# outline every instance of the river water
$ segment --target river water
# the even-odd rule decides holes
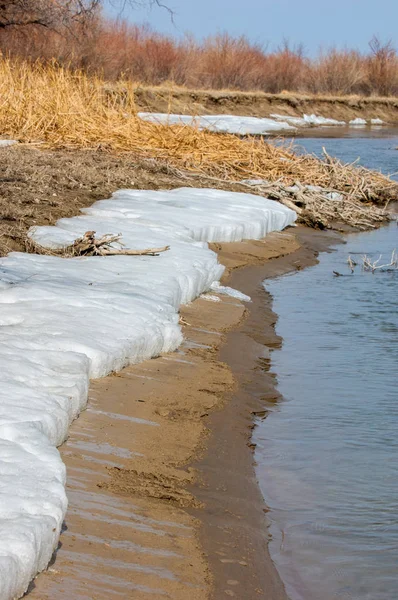
[[[352,276],[346,262],[349,254],[359,262],[362,254],[389,259],[394,248],[398,248],[398,227],[394,224],[376,231],[346,236],[347,243],[336,246],[334,252],[321,255],[319,264],[309,269],[266,282],[266,288],[274,297],[274,311],[278,314],[277,333],[284,338],[282,348],[272,352],[271,370],[277,374],[279,390],[284,397],[258,425],[255,431],[257,474],[265,500],[270,509],[271,554],[292,600],[397,600],[398,591],[398,271],[387,273],[363,273],[358,266]],[[320,153],[324,145],[329,153],[349,162],[361,156],[361,164],[390,173],[398,170],[398,133],[388,131],[380,137],[310,138],[294,140],[308,151]],[[333,271],[344,273],[345,277],[333,277]]]

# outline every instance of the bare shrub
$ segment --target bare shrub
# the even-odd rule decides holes
[[[368,93],[384,96],[389,96],[398,93],[398,57],[395,49],[390,41],[383,43],[375,35],[369,44],[371,52],[370,56],[366,60]]]
[[[266,55],[265,67],[263,75],[261,88],[264,91],[272,93],[279,93],[283,91],[306,91],[305,81],[308,67],[308,63],[304,56],[302,46],[292,49],[286,41],[283,45],[275,52]]]
[[[333,48],[326,53],[321,52],[320,56],[313,62],[308,74],[308,88],[314,93],[322,93],[342,95],[362,93],[363,86],[366,81],[367,73],[363,58],[357,51],[351,50],[338,51],[337,49]]]
[[[179,40],[153,31],[149,26],[131,25],[125,22],[107,20],[98,12],[91,12],[89,21],[76,19],[57,29],[31,23],[21,27],[1,27],[1,0],[0,1],[0,52],[7,55],[48,62],[55,61],[60,65],[83,69],[90,74],[98,73],[109,81],[125,78],[148,85],[159,85],[168,81],[190,88],[259,90],[270,93],[280,93],[284,91],[336,95],[354,94],[387,96],[398,94],[398,56],[391,42],[382,43],[376,36],[370,41],[370,53],[362,54],[356,50],[332,48],[322,52],[314,59],[307,58],[301,46],[292,47],[286,42],[275,51],[270,51],[260,44],[251,42],[245,37],[234,37],[226,33],[217,34],[200,42],[189,36]],[[101,0],[85,0],[87,7],[101,2]],[[17,0],[23,4],[35,0]],[[45,6],[54,0],[42,0]]]
[[[66,26],[72,26],[75,21],[81,23],[86,20],[90,19],[100,6],[100,0],[9,0],[0,2],[0,29],[16,29],[24,27],[37,26],[55,29]]]

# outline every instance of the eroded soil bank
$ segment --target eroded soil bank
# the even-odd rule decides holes
[[[213,114],[228,114],[244,116],[268,117],[273,113],[295,116],[314,113],[322,116],[339,120],[349,121],[359,117],[366,119],[379,118],[388,123],[398,123],[398,98],[361,97],[357,96],[320,96],[303,95],[292,93],[270,94],[259,92],[219,91],[193,90],[177,88],[155,87],[142,87],[135,91],[136,104],[138,109],[152,112],[161,112],[200,115]]]
[[[0,257],[11,251],[26,251],[26,238],[29,228],[36,225],[54,225],[59,218],[75,216],[79,210],[92,205],[94,201],[110,197],[117,190],[125,188],[154,190],[181,187],[210,187],[234,191],[247,192],[248,188],[229,181],[213,180],[193,174],[190,178],[183,179],[175,174],[167,173],[157,161],[139,159],[133,152],[113,153],[99,149],[75,150],[47,150],[40,146],[18,144],[10,147],[0,148]]]
[[[71,427],[69,440],[59,449],[67,467],[69,507],[64,530],[53,564],[32,583],[28,598],[44,600],[133,598],[155,600],[162,598],[203,600],[224,598],[281,600],[286,598],[283,585],[268,554],[265,506],[255,479],[250,435],[254,418],[278,399],[273,375],[268,372],[268,349],[280,343],[274,331],[275,316],[271,309],[271,300],[260,284],[264,278],[304,267],[316,261],[316,253],[336,239],[331,235],[299,228],[268,235],[264,241],[214,245],[227,269],[225,280],[252,297],[252,303],[244,305],[232,297],[200,298],[180,311],[186,340],[178,352],[147,361],[92,383],[88,408]]]

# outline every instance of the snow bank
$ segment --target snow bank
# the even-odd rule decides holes
[[[343,126],[346,124],[344,121],[340,121],[333,119],[315,115],[314,113],[310,115],[304,114],[303,117],[296,117],[277,114],[271,114],[271,117],[274,118],[280,122],[285,122],[296,127],[321,126]]]
[[[200,129],[204,129],[212,131],[228,133],[240,135],[266,135],[271,132],[289,131],[292,132],[296,128],[286,122],[280,122],[273,119],[227,115],[217,115],[199,116],[179,115],[160,113],[148,113],[142,112],[137,114],[141,119],[156,123],[174,125],[172,124],[195,126]]]
[[[225,295],[232,297],[245,302],[251,302],[251,297],[235,289],[228,286],[223,286],[218,282],[214,282],[211,286],[211,290],[217,292],[218,294]]]
[[[242,135],[265,135],[275,132],[294,132],[297,128],[308,127],[341,126],[345,126],[346,122],[313,114],[309,115],[305,114],[301,117],[283,115],[275,113],[270,115],[271,118],[261,118],[226,115],[219,115],[197,116],[142,112],[137,114],[141,119],[156,123],[173,125],[174,124],[193,126],[207,130]],[[360,117],[349,121],[349,126],[365,126],[368,122]],[[385,122],[377,118],[369,120],[372,125],[380,125]]]
[[[309,126],[343,126],[347,124],[343,121],[342,121],[315,115],[316,114],[308,115],[304,114],[302,118],[300,117],[289,116],[277,114],[271,114],[271,117],[278,121],[287,123],[298,128]],[[349,126],[365,126],[368,122],[364,119],[359,117],[349,121]],[[385,124],[380,118],[370,119],[370,124],[375,125],[380,125]]]
[[[333,119],[315,115],[316,114],[308,115],[304,114],[303,118],[306,124],[314,126],[344,126],[346,122]]]
[[[67,505],[64,487],[66,470],[55,447],[65,440],[69,425],[86,404],[89,378],[101,377],[112,371],[177,348],[182,339],[178,318],[178,307],[210,289],[220,278],[223,268],[205,241],[238,241],[244,238],[262,238],[271,230],[280,230],[295,221],[295,213],[282,205],[254,195],[184,188],[162,192],[121,190],[110,199],[98,202],[80,216],[59,221],[56,227],[37,227],[30,233],[33,240],[49,248],[65,246],[87,230],[96,230],[97,234],[121,233],[126,246],[136,248],[170,245],[170,250],[156,257],[107,256],[66,259],[50,256],[14,253],[0,260],[0,359],[2,367],[0,378],[0,600],[9,600],[21,596],[36,573],[46,567],[56,546]]]
[[[162,113],[146,113],[142,112],[137,114],[141,119],[152,122],[164,124],[174,124],[196,126],[200,129],[243,135],[264,135],[274,132],[295,131],[298,127],[319,126],[326,126],[345,125],[345,121],[339,121],[315,115],[305,115],[302,117],[295,117],[277,114],[271,114],[271,118],[264,118],[248,117],[228,115],[215,115],[199,116],[195,117],[187,115],[178,115]]]
[[[359,117],[352,120],[350,120],[349,125],[352,126],[366,126],[367,122],[365,119]]]
[[[384,121],[379,118],[373,118],[368,121],[364,120],[366,119],[360,118],[359,117],[350,121],[349,124],[351,126],[365,126],[369,123],[371,125],[383,125]]]
[[[278,114],[274,113],[275,114],[270,114],[271,118],[275,119],[279,122],[285,122],[295,127],[302,127],[307,126],[307,124],[303,117],[298,117]]]

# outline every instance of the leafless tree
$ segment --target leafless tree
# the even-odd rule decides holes
[[[369,43],[371,54],[368,60],[368,73],[371,92],[384,96],[388,96],[394,94],[397,88],[398,82],[396,74],[397,73],[398,57],[395,49],[391,40],[383,42],[375,35]]]
[[[32,26],[37,26],[56,29],[63,26],[67,26],[75,22],[83,22],[96,13],[100,6],[102,0],[0,0],[0,29],[16,28]]]
[[[108,0],[110,5],[111,5],[119,10],[121,15],[128,6],[133,7],[152,7],[156,6],[163,9],[167,11],[172,21],[173,21],[174,13],[172,9],[168,5],[163,3],[162,0]]]
[[[54,29],[70,25],[76,22],[85,23],[98,13],[105,1],[102,0],[0,0],[0,29],[29,27],[30,26],[37,26]],[[119,9],[122,14],[128,5],[133,6],[150,6],[155,5],[164,8],[172,14],[169,8],[159,0],[111,0],[110,4]]]

